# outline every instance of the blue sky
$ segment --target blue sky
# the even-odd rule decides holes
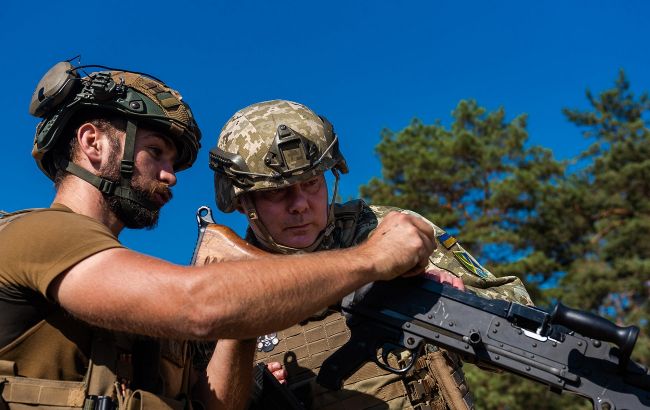
[[[82,63],[105,65],[150,73],[178,89],[191,106],[204,133],[201,152],[193,169],[179,173],[174,200],[163,209],[160,225],[153,231],[125,231],[120,238],[130,247],[183,265],[189,262],[197,235],[195,212],[200,205],[212,206],[217,220],[243,233],[245,223],[242,216],[219,214],[214,204],[212,175],[207,166],[207,155],[225,121],[238,109],[258,101],[280,98],[301,102],[329,118],[341,138],[341,147],[352,172],[342,178],[341,194],[344,199],[357,196],[359,186],[382,172],[374,151],[382,129],[402,130],[416,116],[428,124],[438,119],[448,125],[451,112],[460,100],[473,98],[490,110],[503,106],[510,118],[523,113],[529,114],[529,143],[552,149],[558,159],[573,157],[588,144],[577,129],[563,118],[562,107],[588,108],[584,90],[600,91],[612,86],[619,69],[624,68],[637,94],[650,89],[650,55],[648,51],[650,3],[639,1],[456,2],[448,1],[231,1],[37,2],[5,0],[0,11],[0,36],[3,58],[0,75],[4,82],[0,113],[4,129],[2,156],[3,186],[0,192],[0,210],[49,206],[54,193],[51,183],[36,167],[30,153],[36,119],[29,116],[27,107],[36,83],[53,64],[80,54]]]

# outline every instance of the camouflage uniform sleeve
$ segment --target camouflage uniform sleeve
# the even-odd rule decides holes
[[[388,212],[395,210],[418,216],[431,224],[435,231],[437,247],[429,257],[429,268],[436,267],[445,270],[462,279],[467,289],[478,295],[486,298],[507,300],[526,305],[534,305],[521,280],[516,276],[509,276],[497,277],[484,267],[468,252],[459,244],[457,240],[442,229],[415,212],[391,207],[369,206],[380,221]]]

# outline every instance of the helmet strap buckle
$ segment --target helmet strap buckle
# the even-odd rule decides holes
[[[133,174],[135,166],[133,160],[122,159],[121,161],[120,172],[123,177],[127,179],[131,178]]]
[[[121,161],[120,171],[123,180],[130,180],[133,174],[135,167],[134,163],[135,155],[135,142],[137,130],[137,123],[130,119],[127,122],[126,132],[123,157]],[[129,185],[127,182],[125,186]]]
[[[116,186],[116,184],[112,181],[106,180],[108,179],[101,178],[97,187],[99,191],[100,191],[105,194],[110,195],[114,193]]]

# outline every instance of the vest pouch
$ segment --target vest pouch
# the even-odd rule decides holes
[[[83,406],[85,398],[85,384],[81,382],[58,381],[39,379],[20,377],[0,377],[0,390],[1,392],[0,409],[5,410],[34,410],[35,407],[45,410],[81,410]]]
[[[176,400],[169,398],[158,396],[152,393],[142,390],[136,390],[127,397],[124,403],[124,408],[119,410],[186,410],[186,400]]]

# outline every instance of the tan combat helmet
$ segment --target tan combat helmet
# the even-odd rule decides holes
[[[235,113],[223,127],[216,147],[210,151],[210,168],[215,171],[215,191],[217,206],[224,212],[231,212],[239,208],[245,211],[258,238],[263,244],[271,249],[285,253],[296,251],[275,243],[259,220],[253,205],[244,194],[259,190],[282,188],[308,179],[331,169],[336,178],[334,193],[335,198],[339,173],[348,173],[346,162],[339,149],[338,138],[330,122],[325,118],[316,114],[304,105],[284,100],[272,100],[251,105]],[[334,209],[330,207],[329,226],[307,250],[314,249],[331,229]]]
[[[32,153],[39,167],[50,179],[54,179],[58,169],[65,170],[89,182],[106,195],[114,195],[124,200],[137,202],[150,209],[157,207],[143,198],[134,196],[131,187],[131,178],[133,173],[135,136],[138,126],[143,126],[160,132],[169,137],[176,146],[178,154],[174,169],[179,171],[190,167],[195,160],[200,146],[201,133],[190,109],[179,93],[154,77],[142,73],[108,68],[103,66],[73,66],[68,62],[60,62],[50,69],[39,82],[33,94],[29,110],[32,115],[43,119],[36,129]],[[124,152],[120,167],[121,181],[111,181],[98,177],[55,153],[57,145],[68,144],[72,136],[68,126],[80,116],[90,113],[101,115],[113,115],[125,118],[127,125]],[[107,70],[92,72],[82,79],[77,72],[89,67]]]

